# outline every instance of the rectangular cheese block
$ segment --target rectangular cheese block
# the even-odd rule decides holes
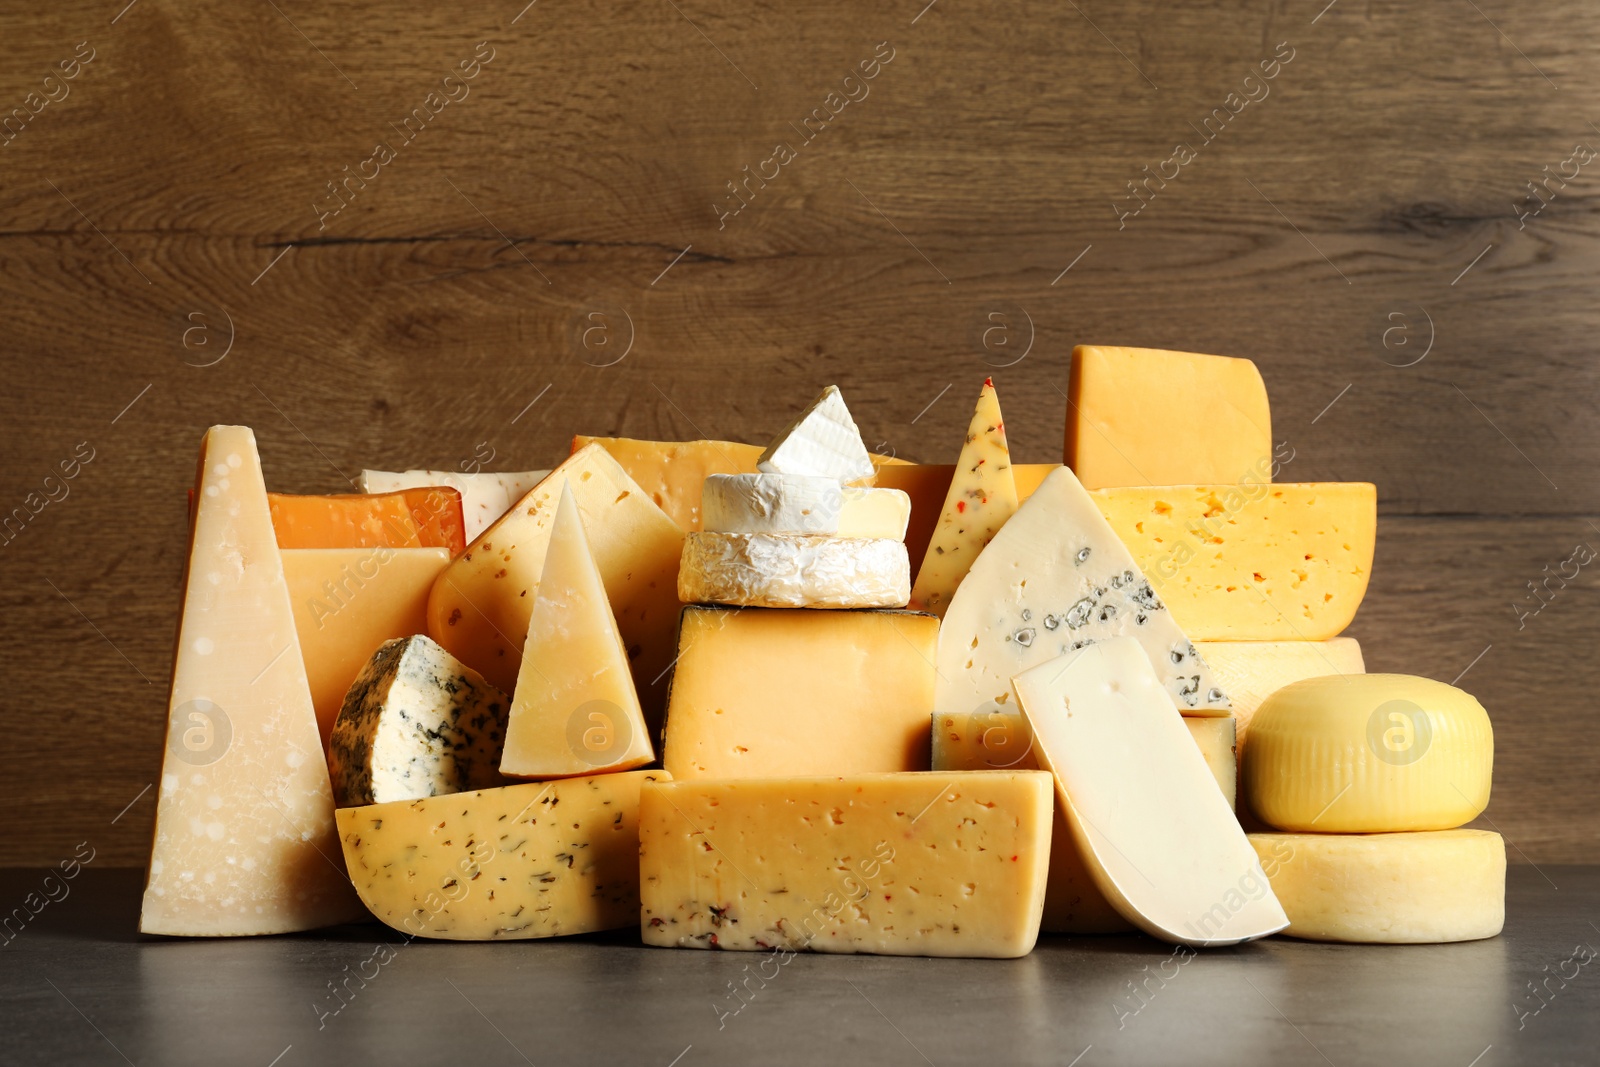
[[[1037,771],[937,772],[654,783],[643,788],[640,809],[641,934],[646,944],[665,947],[1010,958],[1026,955],[1035,945],[1043,906],[1051,830],[1050,778]]]
[[[369,911],[384,923],[409,936],[449,940],[514,940],[549,937],[631,927],[639,922],[639,800],[642,785],[665,778],[662,771],[636,771],[529,784],[338,810],[339,834],[351,881]]]
[[[663,764],[675,779],[835,774],[920,770],[928,768],[928,715],[932,712],[938,620],[928,615],[890,611],[822,611],[685,607],[666,723]]]
[[[138,927],[145,934],[227,936],[303,931],[351,920],[360,909],[338,865],[332,792],[253,433],[245,426],[215,426],[202,442],[181,616],[168,707],[168,722],[152,849]]]
[[[1251,721],[1263,701],[1275,691],[1291,683],[1314,677],[1365,673],[1364,658],[1356,638],[1336,637],[1325,641],[1196,641],[1197,649],[1231,697],[1238,726],[1238,744],[1242,754]]]
[[[1376,491],[1372,483],[1256,483],[1100,489],[1090,494],[1176,621],[1193,640],[1279,641],[1322,641],[1338,635],[1352,620],[1364,596],[1370,575],[1376,536]]]
[[[383,548],[285,549],[281,553],[298,636],[324,747],[351,683],[383,642],[426,632],[426,609],[432,585],[451,558],[448,548]]]
[[[547,476],[549,471],[459,473],[447,471],[414,469],[401,472],[363,470],[358,481],[362,492],[373,494],[435,486],[445,486],[457,490],[461,496],[466,540],[468,544]]]
[[[429,487],[377,495],[312,495],[268,494],[273,524],[280,549],[382,548],[446,547],[455,556],[467,545],[460,492],[448,487]]]
[[[1261,375],[1251,360],[1171,351],[1080,344],[1072,353],[1068,398],[1064,459],[1086,487],[1235,483],[1250,476],[1270,481],[1273,455],[1269,403]]]

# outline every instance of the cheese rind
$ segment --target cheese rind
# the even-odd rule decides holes
[[[1427,678],[1390,674],[1364,674],[1306,679],[1275,691],[1256,711],[1243,764],[1243,782],[1250,807],[1266,824],[1282,830],[1351,833],[1442,830],[1460,826],[1479,816],[1489,803],[1493,763],[1493,732],[1487,712],[1477,700],[1460,689]]]
[[[662,762],[675,779],[832,774],[922,770],[928,768],[928,717],[932,709],[938,621],[931,616],[899,611],[832,612],[688,607],[683,610],[679,648],[665,730]]]
[[[461,496],[466,541],[470,543],[548,475],[549,471],[459,473],[447,471],[414,469],[401,472],[363,470],[358,481],[363,493],[378,494],[431,486],[445,486],[457,490]]]
[[[1193,640],[1324,641],[1348,627],[1361,603],[1369,581],[1376,540],[1377,508],[1375,487],[1370,483],[1276,483],[1259,480],[1247,484],[1158,486],[1096,490],[1090,495],[1181,627]]]
[[[636,771],[540,783],[528,783],[421,800],[339,809],[337,816],[345,860],[362,903],[382,922],[407,935],[446,940],[513,940],[548,937],[630,927],[640,920],[638,808],[641,785],[665,778],[662,771]]]
[[[1314,677],[1365,673],[1364,658],[1356,638],[1337,637],[1321,642],[1298,641],[1243,642],[1239,641],[1195,641],[1196,647],[1230,697],[1237,723],[1239,749],[1243,751],[1250,723],[1262,702],[1275,691],[1295,682]]]
[[[509,776],[549,778],[622,770],[652,762],[654,755],[621,638],[569,484],[563,486],[537,591],[499,766]]]
[[[830,385],[787,427],[771,443],[757,458],[757,469],[764,473],[805,475],[835,478],[841,482],[871,483],[875,469],[856,425],[837,387]]]
[[[909,606],[943,616],[957,587],[964,579],[977,556],[1018,508],[1018,498],[1000,407],[992,380],[986,380],[975,410],[929,548],[919,567]]]
[[[985,712],[1005,707],[1010,698],[1012,676],[1093,642],[1121,636],[1133,636],[1148,655],[1174,704],[1188,714],[1228,714],[1228,697],[1068,467],[1054,470],[979,556],[953,598],[940,630],[938,712]]]
[[[1031,952],[1039,929],[1051,832],[1050,776],[1034,771],[894,774],[655,783],[642,790],[640,820],[641,935],[647,945],[674,947],[1012,958]]]
[[[352,683],[335,724],[329,747],[329,765],[336,806],[345,807],[410,800],[504,785],[497,768],[504,739],[509,702],[506,696],[427,637],[421,634],[383,644]]]
[[[350,920],[360,912],[343,872],[328,858],[335,855],[334,804],[253,432],[245,426],[214,426],[202,441],[181,620],[169,699],[169,720],[151,856],[138,926],[144,933],[189,936],[235,936],[303,931]]]
[[[1489,938],[1500,933],[1504,925],[1506,857],[1501,835],[1483,830],[1456,830],[1370,834],[1251,834],[1250,840],[1291,922],[1284,934],[1309,940],[1367,943],[1441,943]]]
[[[1228,945],[1263,937],[1282,929],[1289,922],[1275,900],[1255,854],[1138,642],[1126,637],[1099,642],[1018,675],[1014,680],[1017,698],[1032,727],[1038,759],[1056,775],[1057,792],[1082,855],[1098,888],[1123,917],[1158,939],[1197,946]]]
[[[835,535],[844,505],[843,488],[836,478],[756,473],[746,474],[708,475],[702,493],[702,528],[709,532]]]
[[[1270,411],[1265,385],[1255,365],[1247,359],[1138,348],[1080,345],[1073,349],[1066,419],[1065,459],[1086,487],[1235,483],[1251,474],[1270,481],[1273,457]]]
[[[793,535],[696,532],[685,538],[677,588],[683,603],[714,603],[756,607],[789,608],[893,608],[906,606],[910,592],[909,562],[904,543],[892,539],[842,538]]]

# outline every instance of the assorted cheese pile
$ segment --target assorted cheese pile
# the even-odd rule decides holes
[[[1493,737],[1483,707],[1456,688],[1410,676],[1366,675],[1357,642],[1340,636],[1363,599],[1375,544],[1373,485],[1272,482],[1291,457],[1274,448],[1265,387],[1249,360],[1137,349],[1081,347],[1073,352],[1064,464],[1012,465],[997,392],[986,380],[954,465],[922,465],[870,454],[838,388],[829,387],[767,446],[576,437],[571,455],[548,472],[363,471],[360,495],[292,496],[267,492],[251,431],[213,426],[202,445],[155,837],[140,926],[151,934],[223,936],[308,930],[371,915],[412,936],[467,940],[536,938],[636,926],[645,944],[675,947],[1008,957],[1028,954],[1040,933],[1142,932],[1180,945],[1227,945],[1275,934],[1348,941],[1442,941],[1493,936],[1503,924],[1504,850],[1498,835],[1459,828],[1487,806]]]

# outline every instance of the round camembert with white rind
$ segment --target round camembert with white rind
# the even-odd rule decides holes
[[[903,540],[910,513],[910,497],[901,490],[847,487],[831,477],[756,473],[710,474],[705,481],[702,498],[702,528],[709,532],[755,534],[796,534]]]
[[[909,558],[904,543],[898,540],[794,535],[694,532],[686,537],[678,579],[678,595],[683,603],[713,603],[757,607],[792,608],[904,608],[910,596]]]

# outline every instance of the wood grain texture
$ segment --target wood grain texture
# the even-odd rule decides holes
[[[1,510],[21,506],[83,441],[95,456],[0,554],[15,767],[0,789],[10,826],[0,864],[49,863],[87,836],[114,862],[142,863],[152,809],[149,794],[111,823],[157,772],[183,541],[183,498],[201,429],[215,421],[253,424],[273,489],[339,491],[360,467],[453,467],[488,448],[504,469],[549,466],[574,434],[763,441],[826,382],[840,383],[873,447],[927,462],[953,460],[977,384],[994,374],[1019,461],[1059,459],[1067,352],[1080,341],[1173,347],[1253,357],[1272,391],[1276,436],[1296,449],[1285,479],[1375,481],[1383,516],[1373,587],[1354,627],[1373,667],[1451,679],[1492,642],[1461,683],[1481,695],[1500,728],[1500,764],[1490,816],[1529,860],[1600,859],[1594,716],[1596,605],[1588,569],[1519,632],[1511,603],[1583,538],[1600,547],[1593,280],[1600,265],[1600,161],[1548,186],[1536,217],[1526,182],[1546,180],[1582,144],[1600,148],[1600,90],[1590,62],[1600,11],[1571,2],[1541,6],[1195,2],[825,5],[620,3],[405,10],[375,3],[244,5],[141,0],[121,14],[81,2],[6,11],[0,113],[23,106],[27,123],[0,136]],[[63,97],[28,117],[26,99],[83,40],[94,51]],[[333,215],[328,184],[357,170],[381,140],[395,155]],[[483,41],[493,56],[447,105],[427,98]],[[1144,188],[1142,210],[1127,185],[1159,170],[1182,141],[1196,158]],[[786,144],[795,158],[742,189],[746,207],[728,191]],[[844,81],[879,49],[894,56],[870,80]],[[1244,81],[1261,61],[1293,53],[1271,80]],[[817,108],[828,123],[809,140],[799,130]]]

